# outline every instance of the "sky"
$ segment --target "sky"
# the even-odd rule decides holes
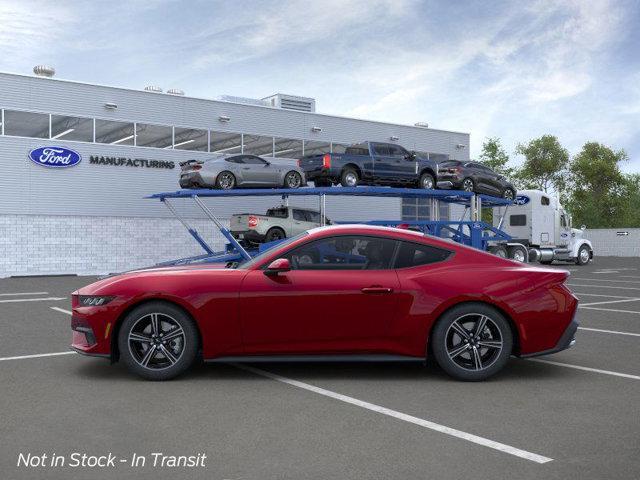
[[[544,134],[555,134],[572,155],[578,153],[585,142],[594,140],[627,152],[629,159],[622,167],[627,173],[640,171],[640,0],[536,0],[522,1],[336,0],[224,1],[132,0],[124,2],[100,0],[79,2],[63,1],[0,0],[0,71],[29,74],[36,63],[54,65],[58,78],[139,89],[149,85],[182,89],[190,96],[210,98],[226,95],[260,98],[279,92],[316,98],[317,112],[404,124],[426,122],[433,128],[471,133],[471,157],[479,155],[485,137],[499,137],[516,164],[523,160],[513,153],[516,145]]]

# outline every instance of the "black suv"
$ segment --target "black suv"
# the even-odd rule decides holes
[[[515,187],[504,176],[497,173],[478,162],[470,161],[466,162],[455,160],[445,160],[439,164],[439,170],[437,187],[441,189],[452,189],[468,191],[506,198],[507,199],[515,199],[516,193]]]

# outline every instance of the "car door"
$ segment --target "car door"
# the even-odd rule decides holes
[[[343,235],[322,238],[297,247],[281,255],[290,261],[293,270],[275,275],[265,275],[263,268],[251,271],[246,275],[240,293],[240,318],[245,352],[252,354],[321,354],[377,352],[382,350],[395,315],[398,302],[399,281],[395,270],[389,269],[398,241],[381,237]]]
[[[242,165],[241,169],[243,173],[243,177],[247,179],[247,184],[258,186],[273,185],[277,185],[278,169],[273,164],[255,155],[244,155],[242,158],[244,165]]]
[[[404,183],[414,182],[417,178],[417,158],[402,147],[398,145],[388,145],[391,161],[392,180]]]
[[[465,165],[468,172],[466,176],[470,176],[473,180],[478,193],[491,193],[491,189],[487,182],[488,180],[485,172],[480,164],[474,162],[470,162]]]
[[[388,146],[385,144],[371,143],[371,152],[373,160],[373,177],[375,182],[385,183],[394,178],[393,168],[393,164],[395,160],[390,154]]]
[[[308,220],[305,210],[300,209],[296,208],[291,208],[291,215],[292,235],[297,235],[310,229],[315,227],[315,225],[311,226]]]
[[[481,165],[479,167],[481,174],[486,178],[486,186],[487,192],[493,195],[501,195],[502,191],[502,181],[503,177],[488,167]]]

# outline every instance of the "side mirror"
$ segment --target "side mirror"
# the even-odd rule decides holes
[[[274,276],[291,270],[291,266],[289,260],[285,258],[278,258],[269,264],[267,268],[264,270],[264,274],[268,276]]]
[[[581,230],[585,230],[586,229],[586,225],[583,224],[581,227]]]

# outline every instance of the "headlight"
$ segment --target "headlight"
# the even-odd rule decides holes
[[[78,299],[80,306],[98,306],[105,305],[116,297],[110,296],[90,296],[80,295]]]

